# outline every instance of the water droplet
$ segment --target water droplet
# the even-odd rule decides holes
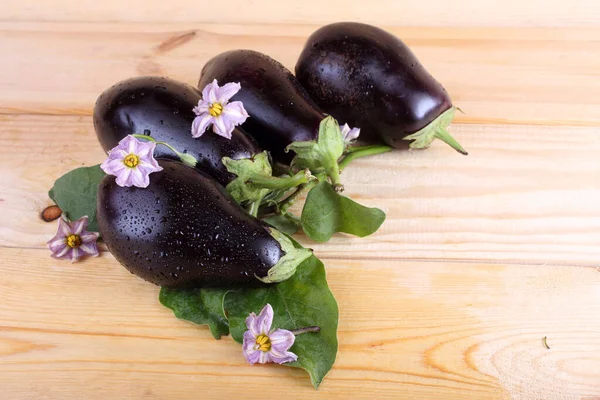
[[[148,129],[144,129],[143,134],[147,136],[150,136],[151,135],[151,131]]]

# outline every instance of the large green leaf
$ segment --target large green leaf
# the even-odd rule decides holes
[[[162,288],[159,295],[160,302],[166,307],[171,309],[177,318],[187,320],[199,325],[207,325],[215,339],[220,339],[221,336],[229,334],[229,325],[224,313],[223,304],[227,290],[221,289],[172,289]]]
[[[308,193],[301,217],[302,227],[307,236],[318,242],[326,242],[337,232],[347,233],[362,237],[372,234],[381,226],[385,219],[385,213],[377,208],[369,208],[361,205],[348,198],[337,193],[328,182],[320,182]]]
[[[89,219],[88,231],[99,232],[96,216],[96,203],[98,187],[101,180],[105,175],[99,165],[88,167],[80,167],[65,174],[55,181],[53,188],[49,192],[49,196],[61,209],[66,216],[71,220],[75,220],[87,215]]]
[[[229,292],[225,297],[225,309],[227,313],[232,337],[239,343],[243,343],[243,333],[247,330],[245,320],[250,312],[259,313],[268,302],[274,309],[274,319],[273,328],[281,328],[292,330],[316,325],[321,328],[320,332],[300,334],[291,349],[298,357],[297,362],[282,365],[302,368],[309,373],[312,384],[317,388],[335,361],[337,352],[338,305],[327,284],[324,266],[314,255],[297,267],[295,275],[289,279],[276,285],[263,288],[238,290]]]

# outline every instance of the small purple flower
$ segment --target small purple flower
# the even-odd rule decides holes
[[[105,173],[116,176],[116,184],[122,187],[129,187],[134,186],[144,188],[149,185],[149,173],[161,171],[163,168],[159,166],[153,155],[156,143],[150,142],[141,142],[130,134],[119,142],[117,146],[108,152],[108,158],[101,164],[101,168]]]
[[[70,259],[72,263],[76,261],[81,257],[85,255],[98,256],[97,240],[100,234],[93,232],[86,231],[88,224],[88,217],[85,216],[73,222],[69,222],[62,218],[59,218],[57,234],[46,243],[52,252],[51,256],[55,258],[61,258]]]
[[[348,143],[357,139],[360,133],[360,128],[353,128],[351,129],[347,123],[345,124],[340,126],[344,142]]]
[[[258,316],[253,312],[247,317],[246,322],[248,330],[244,333],[243,342],[243,352],[247,360],[251,364],[273,362],[281,364],[297,360],[297,355],[288,351],[295,341],[295,335],[290,331],[282,329],[278,329],[271,331],[271,327],[273,320],[273,310],[270,304],[266,304]]]
[[[240,101],[228,102],[241,88],[240,83],[228,83],[220,87],[216,79],[202,90],[202,98],[193,109],[197,116],[194,120],[192,126],[192,136],[195,138],[200,138],[211,124],[214,133],[223,137],[230,139],[235,126],[243,123],[249,116]]]

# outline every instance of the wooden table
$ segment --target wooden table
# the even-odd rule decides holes
[[[368,3],[344,0],[184,2],[67,0],[47,2],[3,0],[0,5],[0,398],[4,400],[285,398],[504,399],[600,399],[600,86],[600,1],[508,0],[491,2],[472,0]],[[54,234],[55,224],[42,223],[38,213],[50,203],[46,193],[57,177],[76,166],[97,164],[103,157],[90,120],[96,95],[118,80],[144,74],[165,75],[194,84],[204,62],[215,53],[234,48],[251,48],[265,52],[292,68],[307,36],[319,25],[338,20],[358,20],[379,24],[405,40],[467,115],[459,115],[451,131],[471,153],[465,158],[438,142],[428,151],[397,152],[359,161],[343,174],[349,197],[386,210],[389,219],[378,233],[362,240],[340,235],[319,246],[301,237],[327,265],[330,283],[340,305],[339,352],[337,362],[319,390],[314,392],[304,371],[274,366],[248,366],[231,338],[215,341],[206,329],[178,320],[157,302],[158,289],[130,275],[105,251],[100,258],[73,264],[52,260],[44,242]]]

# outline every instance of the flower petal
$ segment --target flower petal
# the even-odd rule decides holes
[[[284,363],[297,361],[298,357],[296,354],[288,351],[282,354],[276,353],[272,351],[271,351],[267,353],[269,358],[269,361],[279,364],[283,364]]]
[[[243,103],[239,101],[235,101],[228,104],[224,107],[222,114],[230,121],[234,124],[237,125],[244,123],[249,116],[243,105]]]
[[[84,243],[82,243],[79,247],[82,253],[92,256],[97,256],[99,253],[97,246],[97,244],[94,240],[94,242]]]
[[[128,154],[136,154],[137,152],[137,147],[139,143],[139,142],[136,138],[131,135],[129,135],[125,137],[120,141],[119,142],[117,147],[111,150],[111,154],[114,150],[123,150]]]
[[[254,349],[255,343],[256,338],[250,330],[249,330],[244,333],[243,340],[243,346],[242,344],[243,353],[247,360],[250,364],[254,364],[258,361],[259,355],[260,350]]]
[[[192,127],[192,137],[197,138],[201,137],[204,133],[210,124],[213,123],[214,117],[207,113],[197,117],[193,120]]]
[[[255,313],[253,312],[249,314],[245,321],[247,327],[249,331],[253,336],[255,341],[255,339],[261,334],[261,332],[257,330],[257,326],[255,322],[257,317]]]
[[[133,186],[141,188],[146,188],[149,184],[150,183],[149,178],[149,173],[145,173],[140,170],[141,169],[137,167],[131,169],[130,179],[129,180]]]
[[[241,89],[241,85],[239,83],[235,83],[231,82],[233,83],[228,83],[221,87],[217,91],[217,102],[221,103],[221,105],[226,105],[231,98]]]
[[[70,225],[65,219],[61,217],[58,221],[58,227],[57,236],[61,236],[65,238],[71,234],[72,230]]]
[[[344,138],[345,141],[348,142],[355,140],[359,137],[360,133],[360,129],[358,128],[352,128],[349,132]]]
[[[272,349],[277,352],[282,353],[286,351],[294,344],[295,340],[295,335],[291,331],[283,329],[277,329],[269,335],[271,341]]]
[[[270,359],[269,352],[264,352],[259,350],[259,363],[264,364],[270,362]]]
[[[155,147],[156,149],[156,143],[150,142],[142,143],[141,141],[138,146],[136,155],[140,158],[143,159],[153,158]]]
[[[273,320],[273,309],[271,305],[267,303],[261,311],[257,318],[254,321],[255,326],[255,330],[262,334],[269,335],[269,331],[270,331]]]
[[[51,252],[56,253],[60,252],[65,247],[67,247],[66,240],[66,238],[62,236],[55,236],[54,238],[47,242],[47,245]]]
[[[232,135],[231,134],[234,128],[233,125],[227,125],[222,115],[214,118],[213,123],[213,132],[220,136],[224,137],[228,139],[231,139]]]
[[[132,183],[130,177],[133,169],[131,168],[125,168],[125,169],[120,172],[120,173],[116,175],[116,184],[122,187],[131,187]]]
[[[81,252],[80,248],[76,247],[74,248],[73,248],[71,253],[70,256],[70,261],[73,262],[77,261],[81,256]]]
[[[51,254],[52,257],[57,258],[70,258],[71,256],[71,254],[72,248],[68,246],[65,246],[61,251]]]
[[[88,218],[89,217],[85,216],[73,222],[72,223],[72,233],[76,235],[80,235],[87,226],[88,224]]]
[[[208,103],[213,103],[217,102],[218,99],[217,94],[219,88],[218,83],[218,82],[215,78],[212,82],[205,86],[205,87],[202,91],[202,96],[204,101]]]
[[[82,243],[95,242],[96,242],[99,236],[99,233],[96,232],[84,231],[80,236]]]
[[[198,116],[202,115],[203,114],[208,113],[210,103],[202,99],[198,101],[198,105],[197,106],[193,108],[193,112]]]

